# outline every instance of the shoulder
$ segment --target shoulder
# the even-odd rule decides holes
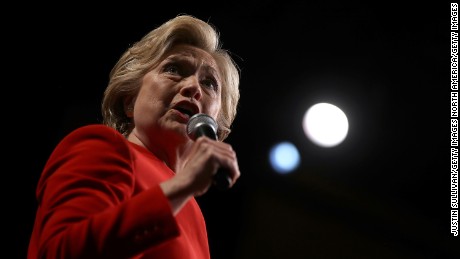
[[[83,126],[72,131],[66,136],[64,138],[62,141],[71,141],[71,142],[75,141],[94,140],[109,141],[113,141],[117,142],[120,141],[125,142],[126,140],[124,136],[120,133],[114,129],[104,125],[100,124],[92,124],[90,125]]]
[[[93,124],[89,125],[83,126],[74,130],[67,135],[66,138],[73,137],[83,137],[81,138],[90,137],[114,138],[120,138],[124,139],[123,135],[114,129],[102,124]]]
[[[129,152],[129,150],[126,138],[120,133],[114,129],[101,124],[93,124],[89,125],[83,126],[72,131],[62,139],[56,147],[55,152],[72,150],[73,151],[89,151],[94,154],[97,151],[119,151]]]
[[[50,183],[50,179],[54,179],[56,184],[60,184],[71,179],[77,181],[76,179],[94,179],[99,178],[104,179],[108,179],[116,175],[119,177],[124,175],[129,176],[132,168],[132,155],[129,147],[128,142],[124,136],[115,130],[105,125],[94,124],[81,127],[72,131],[63,138],[57,145],[47,160],[37,187],[37,197],[41,197],[46,186]],[[131,181],[129,177],[127,181]]]

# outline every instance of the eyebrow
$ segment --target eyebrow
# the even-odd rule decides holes
[[[210,65],[207,63],[205,63],[203,59],[200,59],[196,57],[197,56],[190,52],[179,52],[181,53],[173,54],[167,57],[164,61],[170,61],[168,60],[175,61],[185,61],[194,64],[193,60],[201,60],[201,65],[204,69],[207,72],[213,75],[217,80],[221,81],[221,79],[218,72],[214,67],[215,66]]]

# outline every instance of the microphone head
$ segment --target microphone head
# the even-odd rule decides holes
[[[204,135],[212,139],[217,140],[217,132],[218,126],[216,121],[210,116],[206,114],[200,113],[193,115],[189,120],[187,124],[187,133],[190,138],[194,140],[195,140],[199,137]]]

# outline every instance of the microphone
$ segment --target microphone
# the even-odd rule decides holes
[[[189,120],[187,124],[187,133],[190,138],[195,141],[198,137],[204,136],[217,141],[217,130],[218,126],[216,121],[208,115],[201,113],[199,113],[192,116]],[[219,168],[217,172],[213,178],[213,183],[217,188],[221,190],[225,190],[229,188],[231,183],[231,180],[225,168]]]

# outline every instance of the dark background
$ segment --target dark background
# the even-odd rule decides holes
[[[227,140],[237,150],[242,175],[237,185],[225,193],[212,189],[199,199],[207,222],[212,259],[249,258],[452,258],[455,253],[450,226],[450,3],[380,4],[313,3],[278,1],[187,3],[168,1],[149,5],[129,2],[98,7],[87,4],[19,5],[3,9],[11,18],[3,23],[4,139],[8,146],[4,153],[5,226],[12,231],[6,237],[18,258],[25,258],[36,207],[34,191],[43,166],[58,141],[76,127],[101,122],[100,103],[112,67],[126,49],[150,30],[180,13],[190,14],[214,24],[221,33],[224,48],[230,50],[241,69],[241,101],[232,134]],[[300,125],[304,110],[316,102],[331,102],[342,108],[349,117],[349,135],[341,145],[328,149],[317,147],[307,140]],[[290,175],[276,175],[267,161],[270,146],[285,140],[295,144],[301,153],[301,166]]]

